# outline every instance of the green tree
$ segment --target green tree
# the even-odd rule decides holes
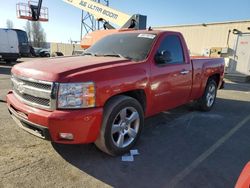
[[[46,42],[46,33],[45,33],[43,28],[42,27],[41,23],[38,21],[27,21],[26,24],[25,29],[28,36],[30,43],[31,41],[32,46],[37,47],[44,47],[44,46]]]
[[[28,39],[31,43],[32,40],[31,35],[32,34],[30,21],[27,21],[26,24],[26,26],[24,27],[28,37]]]

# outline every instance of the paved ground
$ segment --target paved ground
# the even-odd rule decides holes
[[[146,120],[146,125],[141,138],[136,147],[141,154],[136,157],[134,162],[122,162],[120,157],[111,157],[99,151],[93,144],[87,145],[58,145],[42,140],[31,135],[18,128],[9,115],[5,103],[0,102],[0,187],[101,187],[105,186],[124,187],[176,187],[195,188],[205,187],[210,188],[223,187],[233,187],[243,167],[250,159],[250,84],[243,84],[227,83],[225,89],[218,92],[218,99],[214,108],[209,114],[190,110],[186,106],[167,112],[162,113]],[[4,100],[7,91],[11,87],[9,77],[11,66],[7,66],[0,62],[0,100]]]

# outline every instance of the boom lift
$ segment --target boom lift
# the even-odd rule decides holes
[[[92,0],[64,0],[65,2],[70,4],[87,12],[93,15],[96,20],[104,22],[103,23],[104,30],[97,30],[87,34],[83,38],[81,42],[81,47],[85,49],[89,47],[101,38],[109,34],[126,30],[142,29],[146,29],[146,23],[147,17],[143,15],[137,14],[130,16],[124,13],[117,10],[111,8],[100,3],[96,2]],[[110,22],[121,27],[120,29],[116,29],[108,22]]]
[[[63,1],[89,13],[97,20],[103,22],[103,26],[104,30],[97,30],[87,34],[84,36],[81,42],[81,47],[85,49],[89,47],[97,41],[103,37],[109,34],[117,32],[121,32],[127,30],[146,29],[146,25],[147,17],[143,15],[137,14],[130,16],[124,13],[104,5],[93,0],[63,0]],[[42,6],[42,0],[39,0],[38,3],[31,1],[27,3],[17,3],[17,17],[23,19],[27,19],[33,21],[48,21],[48,8]],[[120,27],[118,30],[113,26],[108,22],[110,22]]]
[[[32,21],[40,21],[47,22],[48,20],[48,8],[46,7],[42,7],[42,0],[37,1],[39,2],[29,1],[27,2],[29,3],[17,3],[16,7],[17,13],[17,17],[21,19],[26,19]]]

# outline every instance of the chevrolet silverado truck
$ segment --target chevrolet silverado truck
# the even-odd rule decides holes
[[[224,60],[220,58],[190,58],[188,49],[181,33],[165,31],[142,31],[126,31],[104,37],[84,52],[81,56],[52,58],[32,61],[15,65],[12,69],[11,80],[14,88],[7,93],[7,103],[10,114],[20,127],[32,134],[56,143],[69,144],[76,144],[95,143],[98,148],[111,155],[120,155],[126,153],[134,146],[140,135],[144,124],[144,118],[179,106],[193,101],[199,109],[205,111],[210,111],[215,102],[217,90],[223,85],[224,67]]]

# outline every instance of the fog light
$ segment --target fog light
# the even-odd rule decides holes
[[[74,138],[73,134],[71,133],[59,133],[59,137],[63,139],[69,140],[73,140]]]

